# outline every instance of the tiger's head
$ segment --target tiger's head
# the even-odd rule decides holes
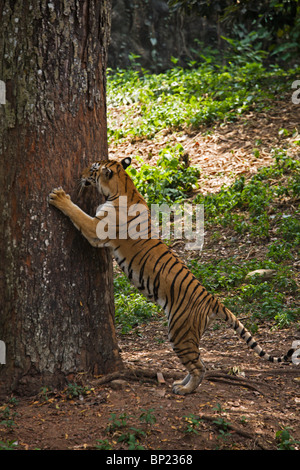
[[[132,181],[125,171],[125,170],[131,163],[131,157],[126,157],[120,162],[113,160],[103,162],[99,161],[94,163],[83,172],[81,177],[80,184],[81,188],[91,185],[96,187],[99,193],[103,195],[107,199],[115,195],[124,193],[125,181]]]

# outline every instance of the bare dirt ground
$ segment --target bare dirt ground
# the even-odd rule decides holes
[[[285,428],[289,429],[289,445],[294,438],[293,448],[300,449],[299,411],[300,407],[300,366],[267,363],[258,358],[225,324],[206,333],[200,344],[201,355],[207,367],[207,374],[200,387],[193,394],[183,397],[172,394],[171,387],[173,380],[184,376],[184,370],[172,351],[167,339],[167,330],[164,317],[134,330],[131,334],[119,336],[119,344],[126,371],[107,378],[79,374],[72,380],[87,390],[75,397],[66,391],[44,390],[36,397],[16,397],[17,403],[12,404],[10,396],[0,407],[0,441],[11,447],[14,440],[18,449],[73,450],[108,448],[116,450],[142,447],[149,450],[177,450],[181,451],[222,449],[239,450],[275,450],[280,445],[275,433]],[[292,132],[299,126],[300,108],[288,101],[278,102],[270,113],[244,116],[238,123],[218,126],[209,134],[186,132],[159,135],[153,141],[129,142],[110,148],[110,157],[142,155],[154,162],[160,149],[169,141],[180,141],[189,154],[190,161],[201,166],[200,192],[215,191],[241,173],[248,175],[257,171],[258,167],[270,163],[269,150],[276,145],[282,146],[293,138],[278,135],[280,127]],[[288,350],[294,340],[300,339],[300,332],[297,326],[282,330],[270,330],[269,325],[263,324],[255,336],[268,352],[282,354]],[[226,237],[214,247],[208,240],[203,257],[211,260],[230,252],[237,247],[226,243]],[[263,247],[245,247],[244,256],[258,256]],[[252,154],[258,140],[261,140],[259,159]],[[9,413],[5,418],[4,409],[9,409]]]
[[[219,449],[242,450],[277,450],[276,432],[285,428],[290,428],[290,434],[295,440],[300,441],[299,417],[300,393],[300,368],[292,365],[275,365],[263,362],[246,348],[231,330],[224,327],[207,333],[201,343],[201,354],[208,368],[206,377],[196,392],[184,397],[174,395],[171,390],[172,379],[184,376],[184,371],[171,349],[166,336],[166,327],[156,320],[137,332],[119,339],[126,367],[137,371],[136,376],[121,375],[114,380],[101,384],[104,378],[90,378],[84,375],[74,377],[77,384],[88,386],[88,394],[77,397],[69,397],[65,391],[42,392],[39,396],[28,398],[17,397],[19,403],[10,409],[16,414],[12,427],[0,426],[0,441],[17,441],[18,449],[67,450],[95,449],[103,443],[115,450],[129,448],[127,441],[117,442],[127,433],[135,435],[135,443],[148,450],[212,450]],[[272,332],[265,326],[256,337],[269,349],[279,353],[300,334],[295,328]],[[113,412],[118,418],[123,415],[126,426],[107,431]],[[155,417],[156,422],[144,423],[139,417],[145,412]],[[133,428],[144,431],[144,436],[130,429]],[[158,382],[157,375],[160,371],[162,376]]]
[[[272,149],[277,147],[282,148],[299,138],[300,130],[300,106],[293,104],[289,95],[284,101],[273,102],[271,111],[258,113],[252,112],[247,113],[240,118],[238,122],[216,125],[210,128],[204,127],[195,131],[189,128],[179,132],[164,130],[156,134],[155,138],[150,140],[145,139],[133,141],[129,139],[115,146],[112,144],[109,149],[109,157],[119,159],[129,156],[132,158],[132,165],[136,165],[135,156],[141,156],[145,162],[153,164],[157,161],[159,151],[167,145],[180,143],[188,154],[190,163],[199,167],[201,171],[199,181],[199,190],[202,194],[219,191],[222,185],[230,185],[238,175],[242,174],[247,177],[257,172],[258,167],[271,165],[274,161],[271,155]],[[254,148],[259,150],[259,157],[255,156]],[[299,148],[295,147],[294,151],[299,155]],[[289,133],[280,131],[285,128]]]

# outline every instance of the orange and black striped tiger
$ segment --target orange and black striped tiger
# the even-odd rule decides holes
[[[160,239],[153,236],[150,211],[144,199],[139,193],[125,170],[131,162],[131,158],[126,158],[121,161],[96,162],[83,173],[81,180],[82,187],[90,185],[96,186],[100,194],[104,196],[105,202],[98,209],[95,217],[90,217],[71,201],[62,188],[53,189],[48,201],[63,212],[81,232],[94,247],[109,247],[120,267],[136,287],[147,297],[158,304],[165,310],[168,320],[168,331],[169,339],[175,352],[189,373],[182,381],[173,382],[173,393],[184,395],[193,392],[204,378],[205,368],[200,356],[199,349],[200,338],[214,319],[222,319],[228,322],[245,342],[261,357],[272,362],[289,362],[294,351],[290,349],[284,357],[275,358],[264,352],[251,335],[233,313],[203,287],[180,258]],[[110,230],[103,230],[109,226]]]

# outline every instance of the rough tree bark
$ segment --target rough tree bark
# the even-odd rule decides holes
[[[69,222],[58,211],[48,206],[48,194],[54,187],[61,186],[87,211],[93,214],[100,201],[95,193],[79,202],[77,182],[82,169],[94,161],[107,158],[105,86],[105,73],[110,25],[110,0],[86,0],[16,1],[0,0],[0,80],[6,84],[6,104],[0,106],[0,339],[6,343],[7,356],[5,365],[0,365],[0,394],[13,390],[22,393],[35,393],[42,386],[60,386],[75,373],[84,371],[99,374],[115,371],[121,367],[113,323],[114,312],[111,258],[106,250],[92,248]]]

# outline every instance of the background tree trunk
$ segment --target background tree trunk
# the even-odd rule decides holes
[[[113,324],[114,309],[111,258],[106,249],[93,249],[65,217],[48,204],[48,195],[52,188],[62,186],[82,208],[93,215],[100,201],[95,192],[79,201],[77,181],[83,168],[94,161],[107,158],[105,83],[106,56],[110,27],[110,0],[61,1],[0,1],[0,78],[6,85],[6,104],[0,107],[0,339],[6,343],[7,365],[0,365],[0,393],[13,390],[25,393],[35,393],[42,386],[60,386],[75,373],[84,371],[99,374],[115,371],[121,366]]]

